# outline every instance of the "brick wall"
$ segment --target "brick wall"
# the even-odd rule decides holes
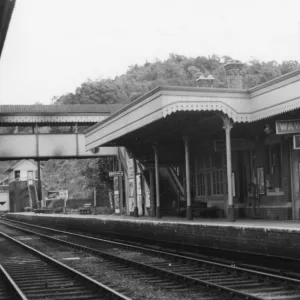
[[[82,231],[96,230],[121,234],[125,237],[127,236],[138,237],[143,237],[155,240],[160,240],[211,247],[247,252],[260,253],[290,257],[299,257],[300,253],[300,235],[299,231],[259,228],[248,228],[231,226],[203,225],[199,225],[165,222],[160,222],[125,220],[111,220],[96,218],[81,218],[74,216],[33,215],[17,214],[8,214],[8,218],[35,223],[42,225],[49,226],[56,224],[80,227]]]

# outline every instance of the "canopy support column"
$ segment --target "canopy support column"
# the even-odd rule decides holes
[[[137,192],[136,175],[136,160],[137,159],[133,158],[133,183],[134,199],[134,217],[138,217],[139,216],[138,213],[137,196]]]
[[[153,147],[154,151],[155,169],[155,174],[156,192],[156,216],[157,218],[161,218],[160,211],[160,195],[159,178],[159,167],[158,154],[158,150],[157,145],[154,145]]]
[[[42,188],[41,175],[41,171],[40,160],[37,160],[37,164],[38,178],[38,201],[40,204],[41,206],[42,202]]]
[[[190,179],[191,181],[190,170],[190,164],[189,159],[190,161],[189,154],[189,139],[188,137],[184,137],[183,139],[185,148],[185,162],[186,180],[186,189],[187,203],[186,214],[187,220],[192,220],[193,218],[191,203],[191,184]]]
[[[124,214],[123,197],[123,177],[119,177],[118,179],[119,183],[119,201],[120,213],[121,215]],[[122,171],[122,166],[121,159],[122,158],[118,157],[118,167],[119,171]]]
[[[154,181],[153,174],[154,176],[153,172],[154,173],[152,168],[149,169],[150,185],[150,197],[151,213],[151,217],[155,217],[155,207],[154,190]]]
[[[233,201],[232,180],[232,162],[231,143],[231,139],[230,135],[233,125],[229,117],[223,117],[224,125],[223,127],[225,131],[226,139],[226,152],[227,172],[227,176],[228,204],[228,211],[227,213],[228,217],[228,221],[233,222],[235,222],[235,213]]]

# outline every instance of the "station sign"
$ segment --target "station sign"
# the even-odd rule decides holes
[[[231,150],[234,151],[243,150],[244,148],[244,139],[232,139],[231,142]],[[223,151],[222,152],[226,151],[226,144],[225,140],[215,140],[214,143],[214,150],[217,152]]]
[[[123,175],[123,171],[117,171],[113,172],[109,172],[109,177],[122,177]]]
[[[276,134],[289,134],[300,133],[300,119],[295,119],[293,120],[280,120],[276,121]]]
[[[299,150],[300,148],[300,135],[294,135],[293,138],[293,149],[295,150]]]

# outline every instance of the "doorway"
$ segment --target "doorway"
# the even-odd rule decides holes
[[[295,220],[299,220],[300,218],[299,212],[300,206],[300,151],[294,151],[290,148],[291,168],[291,174],[292,178],[291,183],[292,207],[292,211],[293,219]]]

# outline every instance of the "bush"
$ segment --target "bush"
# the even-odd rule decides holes
[[[55,208],[54,208],[53,212],[56,213],[63,213],[64,209],[64,207],[57,207]]]

